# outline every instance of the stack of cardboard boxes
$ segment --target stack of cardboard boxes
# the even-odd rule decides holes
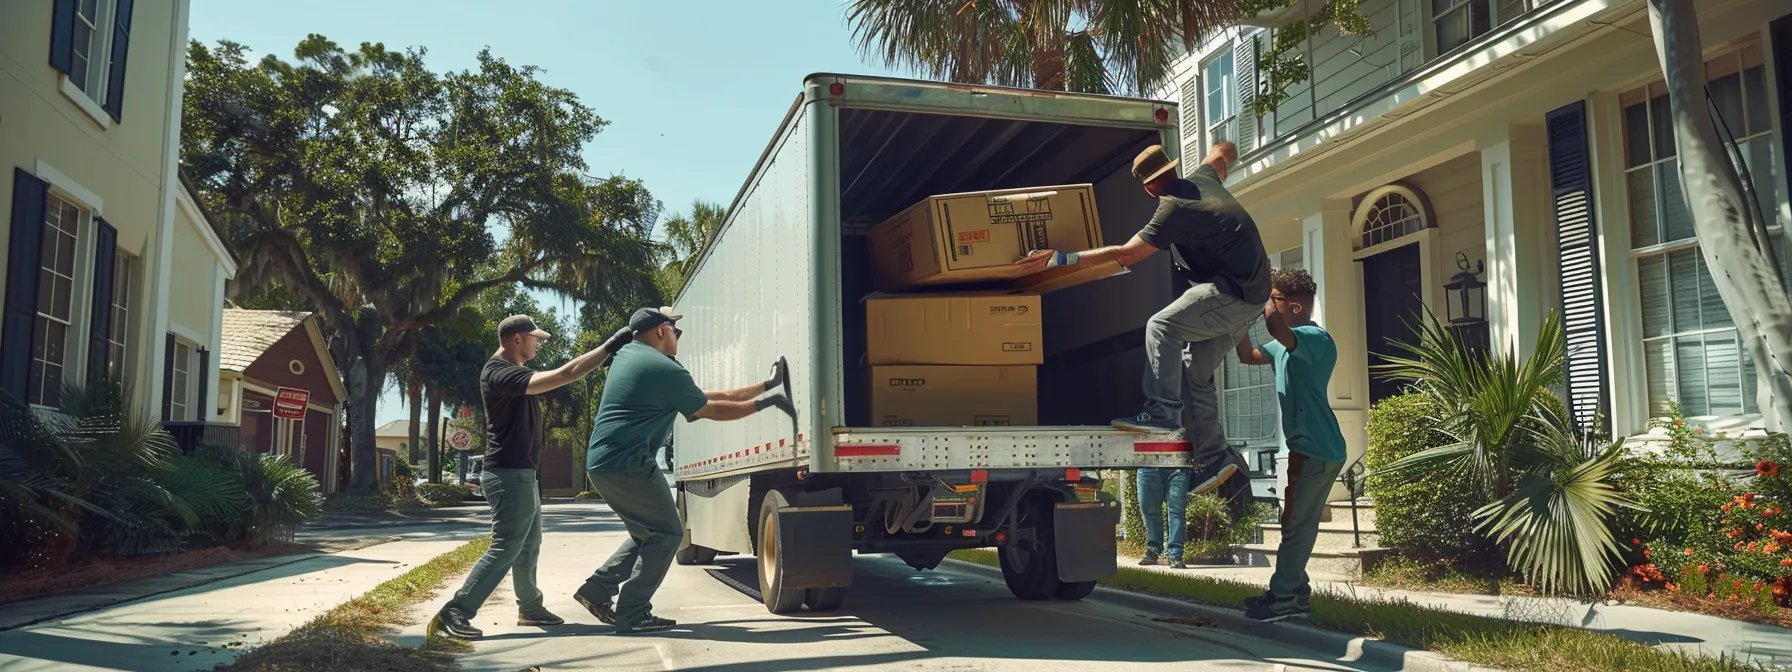
[[[1044,360],[1041,294],[1123,272],[1117,264],[1069,266],[1022,277],[1013,264],[1033,250],[1083,251],[1103,245],[1091,184],[933,196],[875,227],[870,234],[876,293],[867,298],[867,361],[870,366],[872,423],[883,427],[1038,425],[1037,368]],[[965,291],[964,285],[978,285],[977,291]]]

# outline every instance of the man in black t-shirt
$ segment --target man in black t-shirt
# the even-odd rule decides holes
[[[1144,183],[1144,190],[1159,201],[1155,216],[1128,243],[1079,253],[1040,250],[1015,263],[1023,271],[1038,272],[1054,266],[1114,262],[1130,267],[1163,249],[1173,252],[1176,274],[1190,286],[1183,294],[1149,320],[1146,331],[1148,366],[1144,379],[1145,407],[1140,414],[1112,421],[1115,428],[1137,432],[1185,432],[1193,447],[1194,475],[1188,480],[1188,493],[1199,494],[1214,490],[1236,472],[1242,460],[1225,439],[1212,375],[1251,324],[1261,318],[1270,295],[1270,266],[1256,223],[1222,184],[1238,154],[1232,142],[1219,142],[1186,180],[1177,178],[1177,161],[1167,157],[1161,146],[1153,145],[1135,157],[1132,173]]]
[[[626,327],[596,348],[551,371],[540,372],[524,367],[550,335],[537,327],[528,315],[514,315],[499,323],[500,346],[481,370],[479,383],[488,435],[480,486],[492,510],[492,543],[452,599],[432,618],[428,628],[431,638],[440,633],[469,640],[483,635],[470,621],[507,572],[511,574],[519,609],[518,625],[559,625],[565,621],[545,609],[535,578],[541,540],[540,493],[537,473],[543,433],[539,396],[578,380],[602,364],[633,337]]]

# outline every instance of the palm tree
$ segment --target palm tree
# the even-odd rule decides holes
[[[1594,593],[1610,587],[1619,547],[1613,531],[1620,508],[1641,508],[1615,486],[1616,471],[1622,456],[1621,443],[1605,443],[1573,427],[1552,387],[1561,379],[1567,347],[1560,316],[1552,313],[1542,326],[1532,357],[1522,360],[1509,350],[1489,353],[1474,348],[1431,316],[1419,326],[1417,344],[1398,343],[1412,358],[1389,358],[1389,364],[1376,367],[1381,376],[1410,382],[1412,389],[1445,409],[1436,429],[1452,440],[1448,445],[1417,452],[1384,466],[1374,478],[1400,478],[1447,470],[1473,474],[1494,501],[1474,513],[1480,530],[1508,548],[1508,562],[1541,589],[1551,592]]]
[[[692,204],[690,213],[672,215],[663,224],[663,232],[668,248],[668,260],[659,273],[658,284],[664,299],[671,299],[676,295],[691,272],[701,252],[717,234],[727,215],[726,209],[718,204],[697,199]]]
[[[864,56],[879,56],[887,67],[907,67],[924,77],[963,83],[978,83],[1091,93],[1146,93],[1162,83],[1175,56],[1170,45],[1179,42],[1189,50],[1206,35],[1235,23],[1247,2],[1239,0],[853,0],[846,13]]]

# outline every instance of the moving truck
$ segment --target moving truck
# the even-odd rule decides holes
[[[725,222],[699,258],[673,307],[683,316],[679,359],[706,389],[730,389],[764,379],[775,360],[787,359],[796,417],[770,410],[739,422],[681,421],[674,437],[676,498],[687,529],[677,559],[682,564],[708,564],[719,554],[756,554],[762,600],[773,613],[840,608],[851,582],[853,553],[893,554],[918,570],[934,569],[953,549],[994,547],[1009,589],[1021,599],[1081,599],[1115,569],[1115,534],[1121,507],[1097,479],[1100,470],[1187,466],[1190,448],[1178,435],[1124,434],[1106,423],[1141,409],[1145,324],[1177,291],[1164,254],[1114,276],[1039,292],[1041,364],[994,375],[1037,396],[1036,416],[1022,413],[1027,422],[930,426],[876,422],[871,411],[874,385],[923,386],[926,367],[873,367],[867,357],[867,298],[875,294],[870,230],[935,195],[1059,185],[1091,185],[1104,240],[1123,243],[1149,219],[1157,206],[1130,174],[1131,158],[1153,143],[1177,153],[1177,108],[1170,102],[819,73],[810,77],[728,209]]]

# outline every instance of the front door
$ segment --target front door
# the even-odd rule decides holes
[[[1368,342],[1370,374],[1370,400],[1372,404],[1386,398],[1400,394],[1405,383],[1382,378],[1374,367],[1385,363],[1386,356],[1410,358],[1411,354],[1393,343],[1398,342],[1417,344],[1417,337],[1413,328],[1424,318],[1420,247],[1416,242],[1362,260],[1364,299],[1365,331]]]

